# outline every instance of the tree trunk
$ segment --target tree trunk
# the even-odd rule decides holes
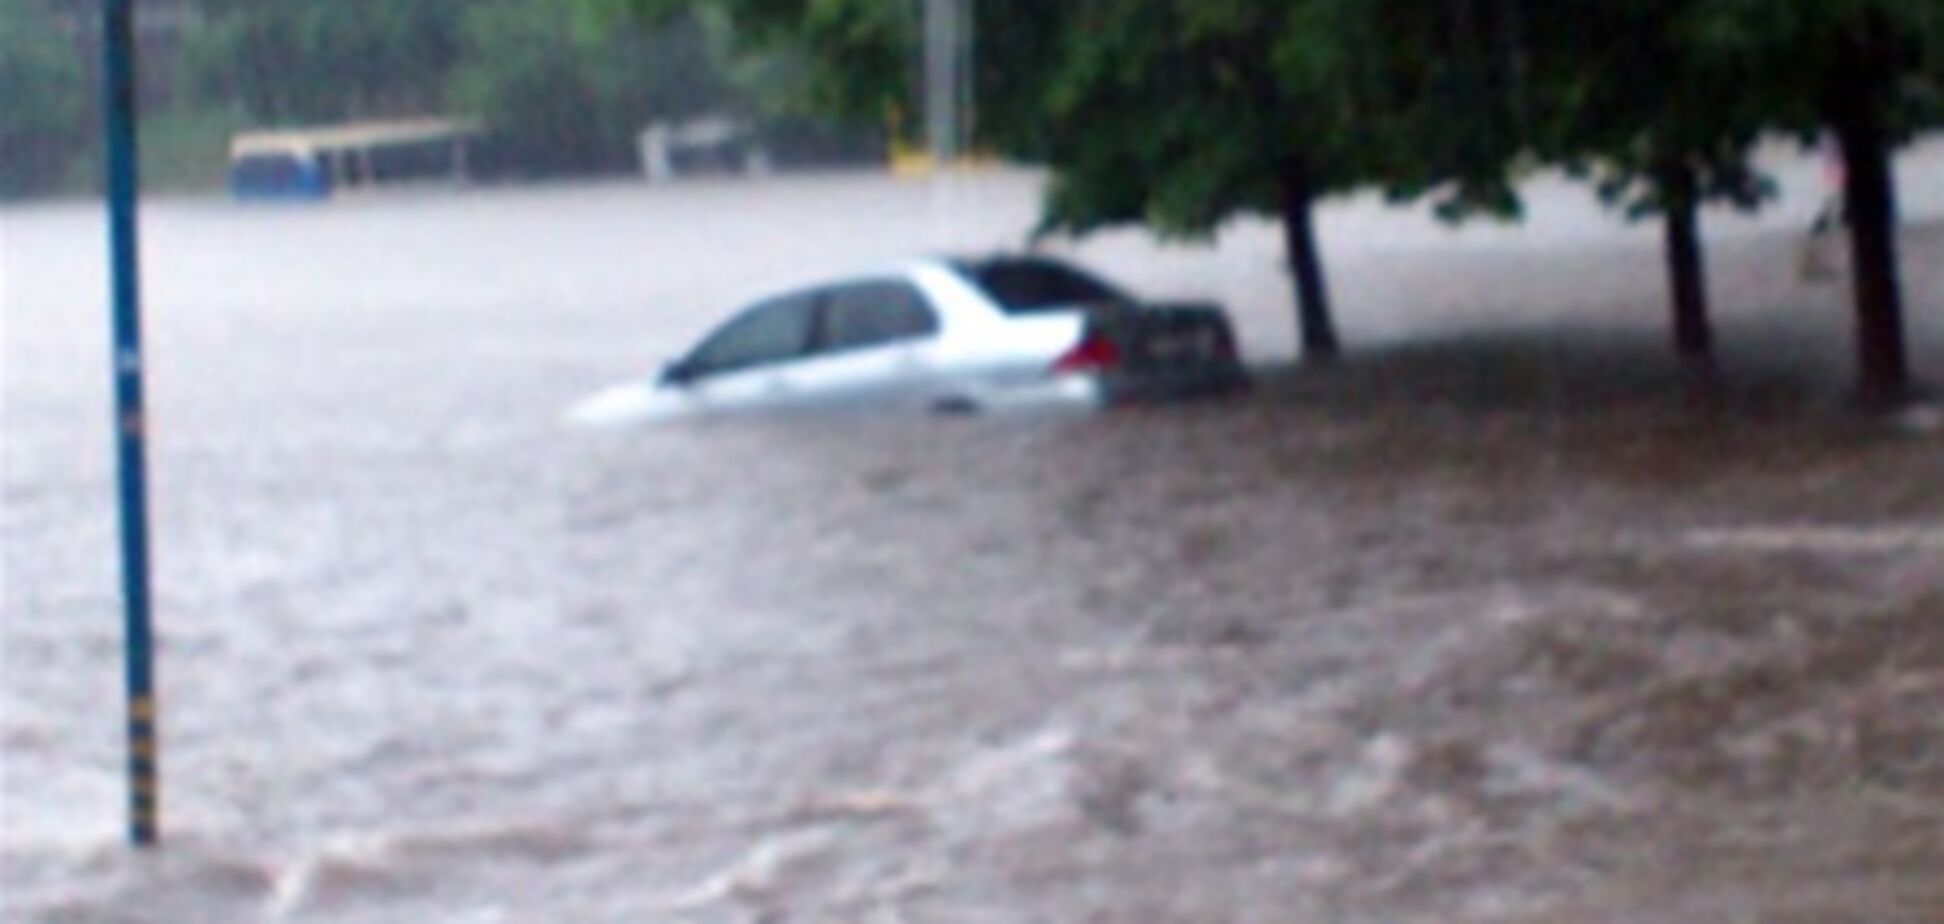
[[[1341,348],[1332,318],[1324,272],[1316,244],[1313,225],[1315,193],[1308,168],[1300,158],[1291,158],[1283,163],[1280,179],[1282,197],[1281,208],[1288,257],[1296,282],[1299,330],[1303,357],[1315,359],[1328,359],[1339,355]]]
[[[1860,397],[1870,403],[1893,403],[1907,396],[1911,384],[1906,352],[1896,239],[1897,213],[1891,159],[1892,144],[1885,127],[1881,102],[1894,78],[1883,65],[1886,26],[1872,18],[1850,40],[1830,83],[1827,110],[1839,143],[1844,166],[1844,213],[1850,230],[1853,282],[1857,316],[1856,347]]]
[[[1889,142],[1874,118],[1857,118],[1837,128],[1845,165],[1844,205],[1850,229],[1854,288],[1857,316],[1857,362],[1861,395],[1868,402],[1894,402],[1905,395],[1911,385],[1907,361],[1895,234],[1897,221]]]
[[[1699,230],[1697,181],[1693,169],[1686,164],[1676,163],[1665,168],[1661,179],[1666,230],[1666,259],[1671,290],[1674,343],[1678,355],[1685,360],[1706,363],[1713,360],[1713,336],[1709,316],[1705,274]]]

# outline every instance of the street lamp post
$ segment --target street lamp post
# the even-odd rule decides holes
[[[962,157],[970,145],[972,17],[972,0],[924,0],[924,90],[928,143],[935,166],[944,166]]]

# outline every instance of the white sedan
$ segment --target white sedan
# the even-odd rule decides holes
[[[989,259],[917,259],[883,270],[781,293],[742,310],[654,379],[622,384],[577,403],[567,415],[576,424],[602,426],[691,416],[832,408],[878,408],[939,413],[966,413],[1027,407],[1089,408],[1218,394],[1246,385],[1229,321],[1217,307],[1192,304],[1144,304],[1072,265],[1039,256],[1004,256]]]

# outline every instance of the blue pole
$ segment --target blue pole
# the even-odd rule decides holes
[[[137,160],[135,51],[132,0],[103,0],[103,65],[112,295],[113,364],[126,654],[130,841],[138,847],[153,847],[159,840],[159,778],[153,672],[144,413],[137,224]]]

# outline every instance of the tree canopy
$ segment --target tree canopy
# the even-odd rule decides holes
[[[721,17],[679,16],[657,30],[620,28],[585,3],[537,3],[530,0],[181,0],[189,14],[157,21],[174,32],[142,46],[146,135],[165,153],[205,160],[219,158],[226,132],[236,127],[297,125],[442,114],[473,115],[491,132],[474,165],[489,171],[531,176],[629,169],[634,165],[634,134],[648,122],[708,113],[757,114],[762,128],[789,132],[778,144],[829,147],[829,140],[804,131],[804,119],[772,117],[764,88],[791,83],[772,63],[730,57]],[[23,195],[57,190],[86,181],[86,146],[96,135],[86,116],[96,20],[88,4],[51,0],[0,0],[0,90],[9,101],[0,136],[0,195]]]
[[[682,18],[653,33],[609,29],[550,4],[488,3],[469,9],[463,21],[460,62],[451,75],[451,104],[482,119],[499,137],[498,158],[528,173],[572,172],[628,166],[633,160],[634,133],[647,122],[737,109],[742,105],[720,60],[720,41],[695,18]]]
[[[301,123],[417,112],[436,106],[443,96],[443,80],[459,58],[463,17],[470,5],[462,0],[416,0],[407,4],[385,0],[333,0],[327,4],[285,0],[198,0],[202,24],[188,42],[190,76],[201,96],[235,101],[256,119],[266,123]]]
[[[4,116],[0,116],[0,199],[30,193],[58,181],[86,136],[80,124],[84,108],[80,92],[83,69],[61,40],[54,21],[35,0],[0,0],[0,99],[6,100]]]

